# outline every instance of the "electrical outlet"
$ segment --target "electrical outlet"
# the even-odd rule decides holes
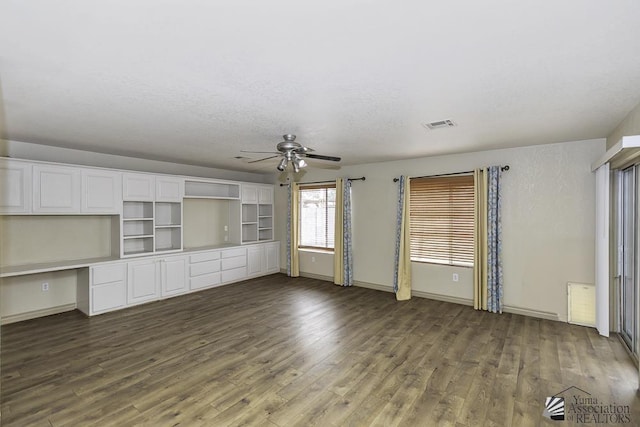
[[[41,286],[43,292],[45,292],[49,291],[49,283],[47,282],[43,282]]]
[[[226,225],[225,224],[224,229],[225,232],[228,231],[228,226]]]
[[[459,275],[457,273],[453,273],[452,278],[453,282],[458,282],[459,280]]]
[[[315,256],[313,256],[312,255],[311,260],[314,264],[316,261],[316,260]]]

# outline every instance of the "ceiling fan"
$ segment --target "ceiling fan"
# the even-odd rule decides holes
[[[271,152],[255,151],[241,150],[241,152],[252,153],[276,154],[262,159],[247,162],[254,163],[278,157],[282,157],[277,167],[278,171],[284,171],[290,162],[293,166],[294,172],[298,173],[300,169],[307,166],[307,164],[304,158],[323,160],[337,162],[341,161],[340,157],[312,154],[313,149],[306,147],[295,141],[296,135],[290,134],[283,135],[283,140],[276,145],[277,152]]]

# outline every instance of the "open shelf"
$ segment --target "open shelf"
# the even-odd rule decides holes
[[[153,253],[153,243],[154,239],[153,236],[144,236],[146,237],[128,238],[123,240],[123,254],[126,256],[133,255],[137,255],[149,253]]]
[[[155,209],[155,219],[156,227],[161,226],[168,226],[173,225],[180,226],[182,223],[182,208],[181,203],[175,202],[156,202]]]
[[[215,198],[236,199],[240,199],[240,185],[233,183],[222,183],[186,180],[185,183],[185,198]]]
[[[258,218],[258,214],[257,207],[255,204],[243,204],[242,207],[242,223],[253,223],[257,222]]]
[[[124,220],[123,223],[123,238],[136,237],[140,237],[154,234],[153,233],[153,220]]]
[[[167,228],[156,228],[155,239],[155,250],[157,251],[178,250],[182,249],[181,228],[165,227]]]
[[[153,203],[151,202],[125,201],[123,204],[123,220],[136,219],[134,220],[145,219],[154,219]]]

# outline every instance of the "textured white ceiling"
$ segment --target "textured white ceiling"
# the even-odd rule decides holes
[[[298,134],[298,141],[322,154],[343,156],[342,165],[429,155],[605,137],[640,100],[640,2],[635,0],[487,1],[303,1],[87,0],[3,0],[0,4],[0,79],[5,126],[2,137],[12,140],[242,170],[273,171],[274,161],[252,164],[236,159],[242,149],[271,151],[284,133]],[[451,118],[458,127],[428,132],[421,123]]]

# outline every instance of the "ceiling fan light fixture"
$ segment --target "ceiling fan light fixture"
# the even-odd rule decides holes
[[[297,157],[297,162],[299,167],[302,168],[306,167],[307,165],[306,161],[303,159],[299,157]]]
[[[298,159],[294,159],[292,162],[294,173],[298,173],[300,171],[300,167],[299,164]]]
[[[282,172],[283,171],[286,169],[288,162],[287,158],[285,157],[284,156],[277,167],[278,170]]]

